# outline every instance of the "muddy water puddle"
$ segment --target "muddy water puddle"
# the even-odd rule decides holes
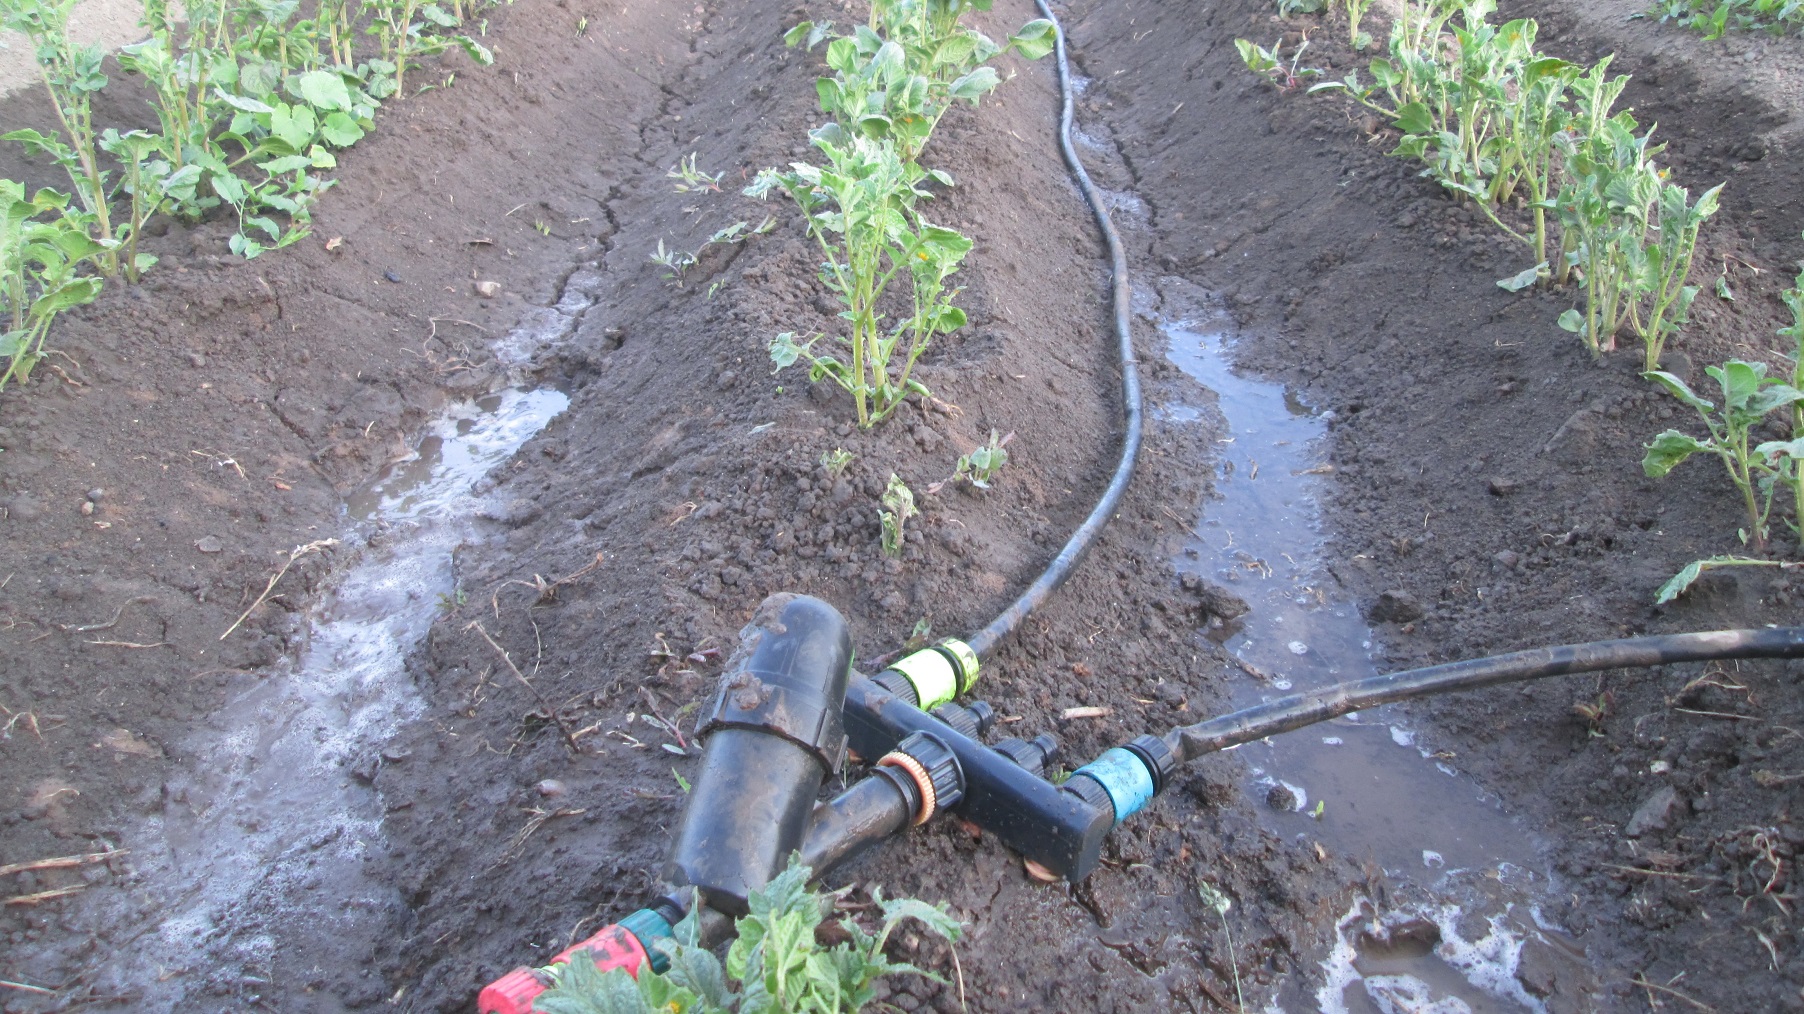
[[[1318,1009],[1326,1014],[1419,1011],[1443,1014],[1556,1010],[1522,984],[1523,952],[1581,965],[1567,936],[1540,914],[1555,889],[1528,833],[1444,756],[1419,748],[1402,712],[1382,707],[1245,746],[1239,749],[1269,828],[1287,838],[1312,840],[1383,869],[1390,905],[1381,910],[1362,897],[1336,927],[1336,947],[1322,967],[1325,985],[1310,997],[1292,983],[1276,999],[1282,1010]],[[1372,631],[1324,567],[1320,504],[1329,472],[1325,442],[1329,419],[1283,387],[1234,372],[1225,317],[1194,295],[1178,313],[1168,304],[1160,318],[1172,362],[1216,395],[1226,427],[1218,441],[1216,497],[1204,505],[1179,567],[1230,588],[1252,608],[1223,642],[1246,672],[1234,687],[1233,706],[1244,707],[1285,694],[1375,675]],[[1209,413],[1203,407],[1179,404],[1163,410],[1170,424],[1200,423]]]
[[[277,935],[280,927],[306,926],[309,940],[370,940],[406,910],[394,887],[364,872],[389,852],[380,827],[385,808],[405,803],[381,798],[372,785],[381,765],[407,763],[407,754],[383,746],[397,726],[420,717],[424,706],[404,669],[407,657],[457,591],[452,555],[459,545],[476,538],[481,481],[569,404],[558,390],[509,390],[454,405],[427,431],[416,451],[346,503],[352,527],[341,540],[360,548],[353,562],[339,574],[313,614],[304,653],[271,673],[249,677],[182,750],[190,763],[165,788],[167,803],[149,840],[160,893],[172,894],[138,958],[108,970],[122,991],[138,990],[138,1010],[172,1010],[204,991],[254,986],[272,973],[279,947],[311,946]]]

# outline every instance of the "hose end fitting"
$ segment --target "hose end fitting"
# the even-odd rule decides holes
[[[963,799],[965,783],[963,771],[951,749],[935,737],[922,732],[916,732],[903,739],[894,750],[880,759],[877,765],[897,768],[910,775],[919,793],[920,803],[912,823],[916,826],[926,823],[937,811],[951,808]]]
[[[1151,775],[1154,795],[1164,791],[1179,765],[1178,759],[1162,738],[1148,734],[1143,734],[1130,741],[1124,748],[1139,757]]]
[[[975,654],[964,643],[950,640],[904,656],[872,679],[875,683],[923,711],[930,712],[967,692],[976,683],[978,664]]]
[[[668,957],[655,946],[656,941],[674,936],[672,926],[660,904],[659,910],[642,909],[556,955],[550,965],[588,959],[602,972],[620,967],[636,978],[641,969],[648,966],[656,973],[668,970]],[[532,1014],[536,998],[552,985],[552,977],[541,969],[517,968],[482,989],[478,999],[478,1014]]]
[[[960,640],[948,638],[935,645],[935,649],[946,655],[958,671],[959,675],[958,696],[962,696],[970,692],[979,679],[980,669],[980,662],[975,650],[971,646]]]
[[[997,716],[992,706],[982,701],[974,701],[966,705],[949,703],[932,710],[933,715],[967,738],[980,741],[994,725]]]
[[[1060,752],[1056,738],[1047,733],[1042,733],[1031,740],[1009,739],[996,743],[993,749],[1020,767],[1038,777],[1043,777],[1045,770],[1056,762]]]
[[[1095,760],[1074,772],[1067,785],[1082,778],[1093,782],[1103,789],[1114,814],[1114,823],[1118,825],[1147,805],[1155,793],[1155,776],[1152,766],[1137,753],[1127,748],[1117,747],[1106,751]]]

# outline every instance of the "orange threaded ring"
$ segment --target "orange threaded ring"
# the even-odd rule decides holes
[[[912,826],[919,826],[927,822],[934,814],[937,804],[937,796],[930,775],[922,764],[910,755],[894,750],[882,757],[877,763],[881,766],[893,766],[905,771],[915,782],[921,794],[922,802],[918,813],[912,822]]]

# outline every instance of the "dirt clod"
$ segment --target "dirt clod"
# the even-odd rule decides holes
[[[1425,614],[1424,608],[1411,592],[1397,589],[1383,591],[1366,609],[1366,615],[1369,620],[1376,623],[1406,623],[1421,619]]]

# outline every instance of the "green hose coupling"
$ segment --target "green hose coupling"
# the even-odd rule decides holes
[[[962,641],[949,639],[901,658],[872,681],[921,710],[928,711],[950,702],[969,691],[978,679],[980,664],[975,652]]]
[[[669,970],[669,957],[663,950],[655,946],[658,940],[674,938],[674,930],[667,916],[653,909],[641,909],[622,919],[617,926],[631,934],[638,941],[645,953],[649,965],[654,972],[663,973]]]

